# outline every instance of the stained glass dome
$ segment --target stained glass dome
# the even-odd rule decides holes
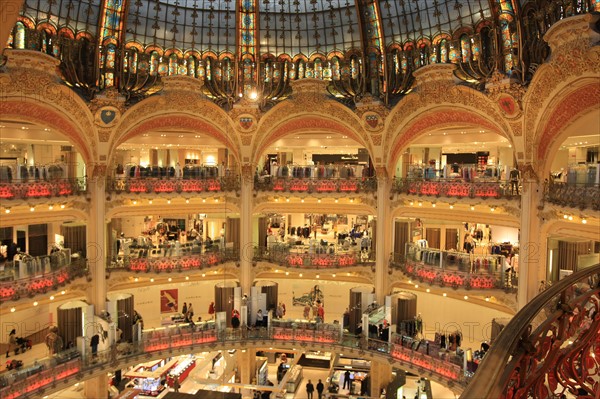
[[[290,94],[288,81],[306,78],[330,80],[329,90],[333,97],[351,105],[368,93],[389,105],[411,90],[414,70],[433,63],[451,63],[456,65],[456,76],[467,84],[481,88],[494,72],[507,74],[527,82],[538,64],[548,55],[548,48],[541,38],[552,23],[566,16],[597,10],[599,1],[530,0],[521,2],[514,0],[160,0],[26,0],[18,23],[9,42],[10,47],[40,50],[61,59],[66,82],[79,89],[88,97],[106,88],[115,87],[131,101],[159,90],[161,77],[173,75],[185,75],[203,80],[207,95],[221,105],[228,107],[243,96],[255,96],[261,99],[261,106],[268,106]]]

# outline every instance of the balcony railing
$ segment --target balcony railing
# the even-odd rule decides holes
[[[67,179],[38,180],[26,181],[16,181],[8,182],[4,181],[0,182],[0,199],[4,200],[27,199],[62,197],[85,194],[87,189],[85,178],[71,178]]]
[[[578,208],[582,210],[589,209],[596,211],[600,210],[600,185],[575,184],[571,184],[560,182],[551,182],[547,184],[545,191],[545,200],[553,204],[565,207],[569,207]]]
[[[9,300],[17,300],[23,297],[32,297],[39,294],[43,294],[52,290],[56,290],[60,287],[65,285],[75,278],[81,277],[89,273],[85,261],[74,263],[59,270],[39,276],[7,282],[0,283],[0,303]]]
[[[261,191],[268,191],[292,193],[370,193],[377,191],[377,183],[376,178],[372,177],[364,178],[316,178],[306,177],[302,178],[292,177],[277,177],[268,176],[257,178],[254,183],[254,189]]]
[[[461,179],[438,179],[432,180],[416,179],[396,178],[392,187],[392,193],[425,196],[463,198],[503,198],[510,199],[519,197],[520,188],[516,185],[512,185],[511,182],[495,180],[485,180],[465,181]]]
[[[50,358],[39,361],[32,365],[27,365],[21,370],[3,374],[0,378],[0,399],[12,399],[25,395],[39,394],[66,388],[66,383],[60,388],[57,383],[68,382],[70,378],[78,382],[91,377],[95,371],[105,370],[107,366],[116,367],[122,362],[127,364],[146,361],[153,356],[152,351],[157,356],[173,356],[174,350],[189,352],[195,350],[200,352],[229,346],[271,346],[290,343],[304,347],[327,344],[341,350],[359,350],[363,353],[368,351],[377,356],[388,356],[390,362],[397,361],[401,362],[414,372],[421,371],[448,385],[466,386],[468,381],[460,365],[435,355],[429,355],[420,350],[397,343],[391,343],[343,334],[341,325],[309,322],[299,322],[272,320],[270,328],[230,328],[219,330],[215,328],[215,323],[203,323],[193,326],[186,324],[170,328],[144,331],[142,342],[114,344],[110,349],[98,352],[96,356],[87,353],[83,356],[78,352],[72,350],[60,353]]]
[[[271,248],[261,247],[255,248],[254,260],[279,264],[284,267],[294,268],[327,269],[331,269],[356,266],[370,266],[374,265],[375,259],[375,255],[374,251],[340,251],[332,253],[328,253],[328,247],[320,246],[312,250],[296,250],[281,244],[271,245]]]
[[[117,261],[111,261],[107,268],[110,270],[117,270],[121,269],[136,272],[155,272],[153,273],[195,270],[200,270],[204,268],[215,266],[228,261],[234,261],[239,260],[239,254],[237,250],[233,249],[217,250],[209,249],[203,252],[201,246],[194,246],[192,251],[188,251],[183,255],[179,256],[170,248],[157,249],[160,256],[147,256],[148,251],[143,251],[137,252],[146,254],[147,255],[126,256],[121,258]]]
[[[151,193],[155,194],[166,193],[176,193],[180,194],[210,192],[226,192],[239,190],[240,186],[240,181],[239,176],[225,176],[223,177],[199,178],[159,178],[149,177],[127,178],[108,178],[106,191],[112,193],[132,193],[136,194]]]
[[[419,253],[409,250],[406,256],[394,255],[391,266],[400,269],[405,274],[421,282],[446,287],[469,289],[495,289],[516,290],[518,283],[518,275],[511,269],[506,269],[504,263],[504,256],[498,255],[478,255],[448,251],[426,249]]]
[[[461,398],[511,398],[515,399],[576,397],[581,398],[597,398],[600,388],[600,264],[575,273],[542,292],[517,313],[492,344],[469,387],[463,393]]]

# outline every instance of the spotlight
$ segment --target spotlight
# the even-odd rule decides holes
[[[14,313],[16,310],[17,309],[13,307],[9,310]]]
[[[290,199],[288,198],[286,198],[286,202],[290,202]]]
[[[151,206],[153,202],[154,201],[150,200],[148,202]]]
[[[301,201],[301,203],[304,203],[304,198],[302,198]]]
[[[154,282],[154,278],[152,278],[151,277],[150,282]]]
[[[468,300],[468,296],[466,294],[464,297],[465,300]]]
[[[9,208],[6,208],[5,211],[6,214],[9,214],[11,212]]]
[[[336,203],[338,203],[338,199],[337,198],[333,201]]]
[[[492,212],[496,211],[495,210],[495,207],[491,207],[490,210]]]
[[[36,301],[34,301],[33,304],[33,306],[38,306],[38,302]]]
[[[35,211],[35,207],[30,207],[30,211],[33,212]]]
[[[422,202],[419,202],[418,205],[419,206],[421,207],[423,205]]]
[[[136,202],[138,201],[134,200],[132,201],[133,205],[136,205],[138,203]]]
[[[574,220],[573,219],[573,216],[569,216],[568,219],[570,221]]]
[[[189,276],[186,276],[185,279],[188,280],[189,280]]]
[[[321,199],[318,199],[317,202],[320,203],[321,203]]]
[[[63,205],[62,203],[60,206],[61,209],[64,209],[65,207],[64,203]]]
[[[566,214],[564,214],[563,217],[564,219],[568,219],[568,215]]]
[[[454,209],[454,206],[452,205],[449,206],[450,209]]]
[[[443,296],[446,297],[447,297],[447,293],[443,293]]]
[[[188,199],[185,200],[186,204],[189,204],[190,200]]]
[[[435,208],[436,207],[436,203],[432,203],[432,207]]]
[[[582,223],[583,224],[587,224],[587,220],[584,218],[583,217],[581,221]]]
[[[470,207],[471,211],[474,211],[476,209],[474,208],[476,207],[472,206]]]
[[[171,200],[169,198],[167,201],[167,204],[171,204]]]

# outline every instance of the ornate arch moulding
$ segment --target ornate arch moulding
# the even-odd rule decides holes
[[[550,155],[553,155],[553,151],[557,145],[556,140],[560,138],[562,132],[579,118],[590,112],[598,112],[598,107],[600,104],[600,84],[597,82],[585,85],[564,96],[558,104],[541,115],[548,115],[546,123],[540,126],[541,132],[536,135],[537,158],[543,163],[544,168],[544,172],[547,172]]]
[[[388,164],[388,170],[395,171],[395,164],[400,155],[400,152],[406,148],[410,143],[426,132],[438,127],[446,127],[460,125],[466,125],[482,127],[491,131],[497,132],[497,126],[485,118],[474,112],[466,109],[462,110],[458,108],[443,107],[434,110],[420,117],[404,128],[401,132],[390,145],[390,153]]]
[[[600,60],[600,48],[596,45],[600,40],[600,34],[593,28],[600,18],[600,14],[585,14],[567,18],[557,22],[547,32],[544,37],[551,49],[550,61],[540,66],[535,74],[524,98],[525,108],[526,153],[528,160],[534,156],[533,151],[534,143],[539,142],[539,137],[535,134],[541,134],[541,125],[545,123],[544,112],[554,99],[564,90],[570,90],[573,83],[578,77],[589,74],[597,79],[598,75],[598,64]]]
[[[316,79],[303,79],[290,82],[293,93],[289,100],[279,104],[263,115],[258,124],[256,137],[254,138],[252,163],[257,163],[262,155],[262,151],[277,139],[293,132],[304,130],[337,132],[352,138],[369,150],[370,154],[374,155],[359,117],[346,107],[335,101],[330,99],[327,90],[328,81]]]

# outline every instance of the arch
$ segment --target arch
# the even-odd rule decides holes
[[[403,205],[393,208],[390,214],[390,218],[400,217],[404,217],[451,221],[461,223],[465,220],[477,220],[487,224],[491,224],[509,227],[520,228],[520,217],[511,213],[485,212],[477,211],[477,207],[482,208],[491,204],[475,204],[476,211],[465,210],[467,211],[442,209],[441,206],[436,208],[411,206]],[[493,203],[501,208],[502,203]],[[428,201],[428,198],[423,198],[422,201]],[[420,199],[422,198],[416,197],[415,202]],[[436,201],[435,197],[430,200]],[[441,201],[438,199],[438,203]]]
[[[43,223],[61,222],[81,220],[86,220],[89,218],[89,214],[85,211],[79,209],[67,207],[65,210],[43,211],[37,210],[33,213],[28,210],[21,212],[12,212],[9,214],[2,214],[2,226],[5,227],[12,226],[27,225],[32,223],[32,216],[37,220],[43,220]]]
[[[397,130],[390,142],[387,165],[389,170],[395,170],[395,165],[401,153],[409,144],[428,131],[460,125],[465,125],[482,127],[508,138],[512,144],[512,139],[501,126],[480,110],[455,104],[454,106],[446,105],[442,105],[432,108],[425,112],[417,113],[413,113],[414,119],[407,115],[407,122]],[[402,101],[397,105],[402,108]]]
[[[43,126],[48,126],[52,129],[59,131],[74,144],[75,147],[82,156],[86,164],[91,164],[94,158],[93,155],[94,151],[88,144],[82,132],[83,130],[76,122],[67,117],[69,112],[57,108],[49,104],[42,103],[35,101],[23,101],[23,99],[15,100],[9,99],[0,102],[0,114],[3,118],[24,121]]]
[[[254,214],[261,213],[270,213],[274,212],[285,213],[310,213],[314,211],[314,204],[306,203],[298,203],[290,204],[281,202],[274,204],[273,202],[261,201],[256,204],[252,211]],[[357,204],[319,204],[319,211],[324,213],[355,214],[366,214],[376,216],[377,212],[376,208],[362,202]],[[302,196],[301,195],[292,193],[283,193],[278,195],[276,194],[273,196],[296,198],[296,199]],[[355,197],[359,197],[365,194],[356,194]],[[348,194],[344,194],[344,196],[348,196]]]
[[[107,211],[104,219],[109,220],[113,218],[140,216],[146,216],[156,211],[160,208],[160,214],[165,216],[170,215],[192,214],[198,211],[198,204],[173,204],[168,206],[162,206],[156,204],[152,205],[123,205],[117,206]],[[208,214],[215,213],[239,214],[240,210],[238,204],[231,201],[221,201],[217,204],[209,203],[202,203],[202,212]],[[138,196],[131,196],[131,198],[135,198],[139,200]]]
[[[151,97],[140,102],[126,112],[114,130],[120,133],[113,137],[109,145],[109,162],[117,147],[129,139],[154,129],[172,128],[200,132],[207,134],[223,143],[233,154],[239,162],[239,140],[230,119],[224,111],[212,102],[195,98],[198,95],[194,92],[176,91],[157,96]]]
[[[342,105],[331,100],[319,101],[311,101],[307,104],[294,103],[294,101],[302,101],[303,94],[300,94],[296,100],[276,105],[260,120],[252,149],[253,159],[253,164],[257,164],[261,157],[264,150],[278,139],[287,135],[303,131],[322,131],[340,133],[349,137],[368,149],[370,156],[374,155],[373,151],[364,134],[357,126],[362,126],[361,122],[356,115]]]
[[[542,176],[547,176],[556,152],[564,140],[574,134],[574,126],[584,127],[586,122],[595,123],[590,134],[600,134],[600,93],[600,85],[597,80],[584,79],[576,89],[564,94],[560,94],[555,97],[554,106],[548,106],[540,119],[546,122],[539,125],[533,143],[537,151],[536,157],[543,162],[541,166]]]
[[[552,235],[558,235],[571,238],[594,241],[598,241],[598,232],[599,228],[598,224],[590,223],[584,225],[562,220],[563,219],[556,219],[546,222],[541,230],[542,230],[542,237],[545,237],[544,242]]]

